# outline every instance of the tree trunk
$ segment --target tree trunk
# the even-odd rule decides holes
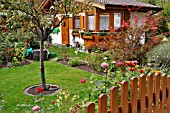
[[[41,38],[40,45],[40,70],[41,82],[41,86],[45,91],[46,89],[46,84],[45,77],[44,64],[44,54],[43,49],[44,43],[42,42],[44,42]]]

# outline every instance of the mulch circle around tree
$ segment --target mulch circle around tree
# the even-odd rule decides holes
[[[39,91],[38,93],[36,89],[42,86],[39,84],[37,85],[31,86],[25,89],[24,92],[26,94],[32,96],[36,96],[40,94],[41,93],[43,95],[50,95],[48,96],[56,94],[62,90],[62,88],[56,85],[50,84],[46,84],[48,88],[48,90],[42,90],[44,91],[39,93]]]

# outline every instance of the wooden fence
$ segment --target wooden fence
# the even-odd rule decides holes
[[[130,91],[128,91],[128,86],[128,82],[123,82],[121,86],[120,95],[120,97],[118,97],[118,88],[113,86],[110,90],[110,110],[108,110],[107,103],[107,98],[108,98],[106,94],[101,94],[98,99],[98,113],[170,113],[170,75],[168,76],[164,75],[160,76],[160,75],[149,74],[148,76],[142,75],[141,75],[139,79],[134,77],[134,78],[131,79],[130,84]],[[95,113],[95,104],[90,102],[86,106],[86,113]],[[130,93],[130,98],[128,102],[128,99],[128,92]],[[118,98],[120,98],[120,105],[118,105]]]

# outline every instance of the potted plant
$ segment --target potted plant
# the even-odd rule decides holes
[[[108,32],[100,32],[98,33],[99,39],[101,39],[106,38],[106,37],[108,34]]]
[[[82,34],[81,34],[83,39],[93,39],[92,33],[90,32],[82,32]]]
[[[78,36],[79,37],[80,36],[79,31],[80,30],[75,29],[72,31],[72,35],[73,37]]]

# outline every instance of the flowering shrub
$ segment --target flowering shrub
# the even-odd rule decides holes
[[[157,67],[163,66],[168,67],[166,66],[170,66],[169,63],[170,65],[170,43],[168,42],[166,43],[164,43],[157,46],[147,53],[148,58],[148,62],[152,62],[156,67],[159,66]]]
[[[107,52],[97,53],[95,52],[94,54],[94,52],[90,54],[88,54],[85,60],[86,60],[87,64],[91,67],[92,67],[97,70],[100,71],[102,71],[101,64],[104,60],[106,61],[110,61],[112,58],[112,56],[110,52],[106,51]]]
[[[162,42],[163,38],[161,34],[164,32],[167,32],[167,28],[166,30],[161,27],[165,26],[166,20],[162,15],[162,14],[160,11],[158,14],[154,15],[153,16],[151,12],[149,12],[142,16],[146,17],[145,18],[145,20],[141,21],[138,16],[139,15],[134,15],[134,17],[129,21],[123,21],[121,27],[116,30],[111,29],[110,32],[111,30],[110,36],[107,36],[107,40],[90,45],[89,46],[93,52],[99,52],[108,51],[110,52],[112,56],[112,60],[117,61],[136,60],[141,64],[144,64],[144,66],[147,62],[147,58],[146,54],[150,49],[159,44]],[[137,10],[135,7],[131,8],[129,8],[126,4],[122,5],[127,8],[130,13],[133,10],[138,11],[138,7]]]
[[[16,64],[20,62],[18,61],[24,61],[25,59],[26,50],[27,46],[30,46],[26,43],[25,45],[26,40],[30,39],[30,37],[34,34],[30,33],[23,32],[19,30],[17,31],[11,31],[3,32],[1,35],[0,42],[1,40],[0,47],[1,47],[0,50],[1,51],[0,54],[0,61],[7,62],[5,63],[10,62],[14,62]]]

